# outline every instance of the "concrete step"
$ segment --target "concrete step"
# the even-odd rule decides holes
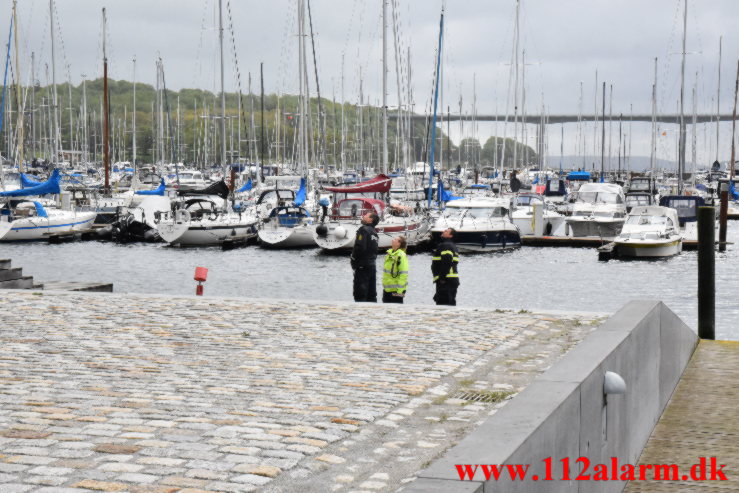
[[[18,279],[11,280],[5,281],[0,281],[0,289],[32,289],[34,284],[32,276],[25,276]]]
[[[0,269],[10,269],[11,267],[11,260],[9,259],[0,259]]]
[[[22,272],[22,268],[0,268],[0,281],[6,281],[19,279],[23,277]]]
[[[73,291],[98,292],[113,292],[113,283],[93,283],[75,282],[53,281],[45,281],[41,285],[43,289],[48,290]]]

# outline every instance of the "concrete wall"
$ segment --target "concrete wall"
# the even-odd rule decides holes
[[[516,492],[613,492],[623,490],[625,481],[576,481],[583,464],[575,462],[580,456],[590,459],[589,473],[593,478],[595,464],[607,464],[608,479],[612,477],[612,458],[618,458],[618,465],[635,464],[682,374],[697,343],[697,335],[662,303],[655,301],[632,301],[625,306],[498,412],[425,470],[403,491],[409,493],[465,493]],[[511,481],[506,470],[499,481],[486,480],[482,469],[478,469],[473,480],[460,481],[456,464],[530,464],[526,481]],[[603,384],[605,371],[613,371],[622,376],[627,386],[626,394],[603,396]],[[552,480],[546,482],[543,458],[552,458]],[[569,481],[562,480],[563,464],[560,460],[569,457]],[[536,474],[538,481],[531,479]]]

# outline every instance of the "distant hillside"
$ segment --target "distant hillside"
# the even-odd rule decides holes
[[[180,160],[187,163],[212,164],[220,160],[220,99],[218,95],[201,89],[185,89],[167,92],[161,103],[154,86],[138,82],[136,86],[136,124],[137,157],[140,162],[152,162],[162,149],[166,161]],[[322,97],[321,102],[326,132],[326,161],[330,164],[340,163],[342,146],[342,110],[344,122],[344,154],[346,163],[376,166],[381,160],[381,108],[337,103]],[[227,149],[231,161],[258,159],[261,131],[260,95],[226,93]],[[298,96],[267,94],[264,101],[265,153],[268,160],[290,161],[295,151],[298,131]],[[109,80],[111,161],[127,161],[132,159],[133,82]],[[52,90],[50,86],[37,86],[26,96],[25,139],[25,156],[48,157],[51,153]],[[76,86],[65,83],[57,86],[62,149],[78,151],[84,147],[83,84]],[[91,160],[100,161],[102,152],[102,113],[103,79],[98,79],[85,82],[87,126],[87,142]],[[473,139],[468,139],[461,148],[452,144],[441,128],[437,132],[437,162],[441,151],[438,144],[443,140],[444,164],[457,165],[459,161],[486,164],[492,163],[495,145],[492,138],[483,145]],[[411,162],[427,158],[428,123],[414,119],[411,131]],[[318,154],[320,147],[319,103],[317,98],[311,98],[310,152],[313,157]],[[397,147],[396,120],[390,117],[388,127],[389,162],[392,169],[402,159],[402,148]],[[534,151],[508,139],[505,149],[506,161],[512,160],[514,144],[518,146],[518,156],[536,157]],[[159,119],[157,108],[160,103],[165,112],[162,121],[164,140],[157,138]],[[1,139],[0,148],[3,155],[14,155],[6,148],[7,140]],[[8,91],[12,110],[17,106],[15,98],[16,90]],[[6,124],[15,125],[9,119],[14,112],[6,113]],[[501,155],[503,139],[499,139],[497,156]]]

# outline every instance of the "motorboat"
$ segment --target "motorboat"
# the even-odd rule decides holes
[[[532,235],[539,235],[550,236],[564,224],[565,216],[555,211],[552,205],[547,203],[544,198],[540,195],[528,193],[523,193],[516,196],[511,199],[511,220],[519,230],[520,234],[525,236]],[[539,207],[541,212],[536,211]],[[537,224],[538,220],[542,224]]]
[[[568,199],[570,207],[571,215],[565,219],[573,237],[589,237],[612,238],[619,234],[624,223],[626,212],[624,191],[620,185],[607,183],[584,183],[577,192],[573,192]]]
[[[509,250],[521,247],[520,231],[509,218],[510,203],[507,199],[484,197],[470,197],[450,201],[431,229],[432,238],[436,241],[443,231],[449,228],[456,229],[455,243],[461,252],[482,252]]]
[[[633,208],[626,218],[621,232],[614,240],[616,247],[616,252],[619,257],[642,258],[658,258],[669,257],[679,254],[682,250],[683,239],[679,231],[679,221],[677,211],[673,208],[658,206],[639,206]]]
[[[182,170],[176,175],[175,180],[178,180],[179,185],[177,189],[185,191],[200,189],[208,186],[210,184],[205,179],[201,171],[195,170]]]
[[[676,210],[678,218],[679,227],[679,231],[684,241],[698,241],[698,229],[697,224],[698,208],[705,205],[705,200],[701,197],[697,196],[677,195],[668,195],[660,198],[660,206],[672,208]]]

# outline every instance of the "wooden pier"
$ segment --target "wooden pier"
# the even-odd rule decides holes
[[[677,480],[630,482],[625,491],[629,493],[681,491],[739,491],[739,341],[715,341],[701,340],[670,401],[655,428],[639,460],[639,464],[677,464],[679,472]],[[707,457],[706,477],[710,479],[710,458],[715,457],[718,466],[725,463],[723,470],[727,481],[692,481],[689,476],[692,465],[698,464],[701,457]]]

